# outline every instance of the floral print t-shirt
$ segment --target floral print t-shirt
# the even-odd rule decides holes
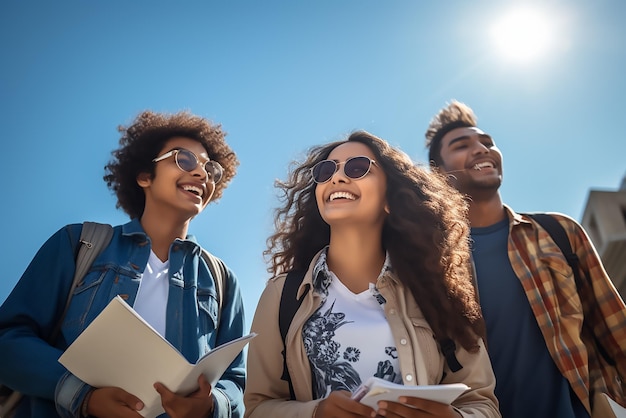
[[[322,252],[314,268],[314,287],[316,292],[320,294],[322,301],[320,308],[308,319],[303,328],[304,345],[312,368],[314,397],[318,399],[327,396],[331,391],[340,390],[354,391],[362,382],[373,376],[397,383],[402,383],[396,349],[392,334],[384,313],[385,301],[372,282],[369,289],[359,294],[352,293],[328,268],[326,262],[326,252]],[[391,268],[388,256],[380,275]]]

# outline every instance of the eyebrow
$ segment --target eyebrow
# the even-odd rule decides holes
[[[474,135],[462,135],[451,140],[448,144],[448,146],[450,146],[457,142],[469,139],[469,138]],[[489,135],[484,133],[482,134],[478,134],[476,135],[480,138],[486,138],[491,139],[493,138]]]

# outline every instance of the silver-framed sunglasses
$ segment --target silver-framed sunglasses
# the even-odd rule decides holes
[[[314,183],[321,184],[328,182],[338,170],[340,165],[344,165],[343,169],[346,176],[351,179],[356,180],[361,179],[369,173],[372,164],[376,164],[376,161],[365,156],[356,156],[348,159],[344,162],[339,162],[329,159],[320,161],[311,168],[311,173]]]
[[[202,165],[203,168],[212,182],[216,184],[222,179],[223,173],[223,167],[216,161],[208,160],[203,163],[200,160],[193,152],[183,148],[176,148],[160,156],[153,159],[152,162],[156,163],[172,156],[174,156],[176,164],[180,170],[187,172],[192,172],[198,165]]]

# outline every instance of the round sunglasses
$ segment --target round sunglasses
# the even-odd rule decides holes
[[[173,156],[175,157],[175,162],[179,169],[186,172],[192,172],[198,165],[202,165],[203,168],[211,181],[216,184],[220,181],[223,175],[223,168],[217,161],[208,160],[203,163],[201,163],[198,157],[192,152],[186,149],[181,148],[179,149],[175,149],[164,154],[152,160],[155,163]]]
[[[376,164],[376,162],[368,157],[364,156],[356,156],[348,159],[344,162],[339,162],[332,160],[323,160],[314,165],[311,169],[311,172],[314,182],[318,184],[327,183],[338,170],[340,165],[344,164],[344,174],[351,179],[356,180],[362,178],[369,173],[372,164]]]

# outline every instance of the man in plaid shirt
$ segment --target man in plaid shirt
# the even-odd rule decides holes
[[[573,218],[560,214],[550,213],[565,229],[573,250],[579,258],[583,284],[578,290],[572,271],[563,254],[547,232],[529,217],[515,212],[502,202],[499,191],[502,181],[502,155],[490,136],[477,127],[476,118],[471,108],[455,100],[441,110],[432,120],[425,134],[431,168],[447,174],[452,184],[470,199],[469,217],[471,225],[472,253],[479,296],[487,328],[487,344],[497,381],[496,392],[503,418],[545,417],[572,418],[590,417],[594,404],[594,396],[604,393],[626,407],[625,386],[620,377],[626,377],[626,306],[614,287],[585,231]]]

